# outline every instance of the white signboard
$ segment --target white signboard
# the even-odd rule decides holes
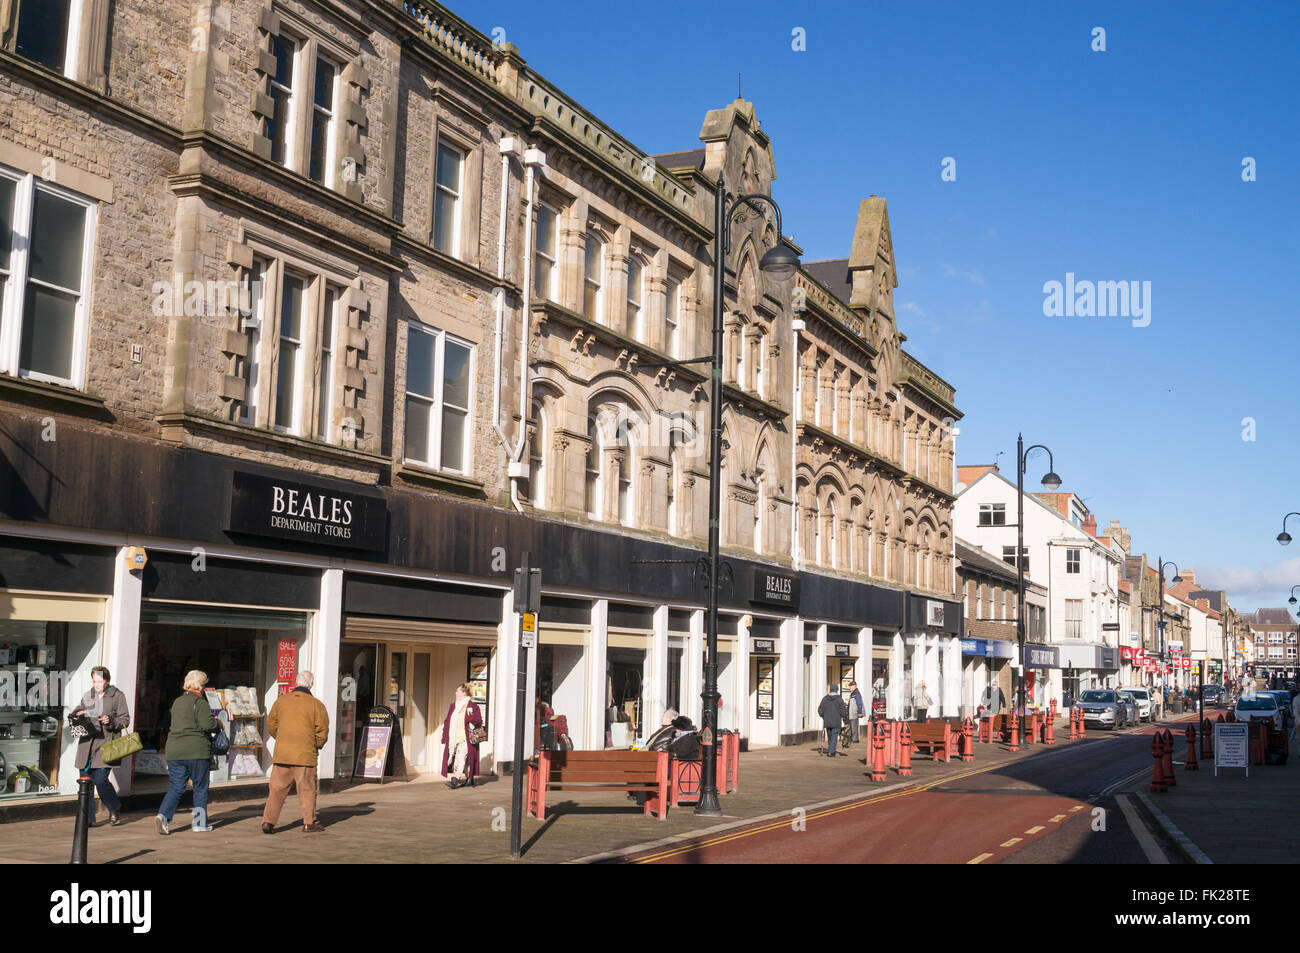
[[[1220,767],[1242,767],[1246,769],[1246,776],[1249,777],[1248,723],[1238,723],[1216,722],[1215,726],[1214,751],[1216,777]]]

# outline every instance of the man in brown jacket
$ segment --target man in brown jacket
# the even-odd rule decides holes
[[[297,687],[291,692],[276,699],[268,715],[267,731],[276,740],[268,795],[261,826],[263,833],[272,834],[291,785],[296,785],[303,816],[304,832],[322,832],[325,828],[317,822],[316,809],[318,752],[325,744],[329,736],[329,718],[325,706],[312,696],[313,674],[303,671],[297,675]]]

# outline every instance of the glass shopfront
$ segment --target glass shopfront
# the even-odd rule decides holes
[[[166,747],[172,703],[182,694],[185,673],[197,669],[208,675],[207,701],[231,739],[231,751],[220,759],[210,778],[215,782],[266,777],[271,764],[264,718],[278,695],[292,688],[309,629],[308,613],[146,601],[141,609],[137,695],[133,717],[144,747],[134,758],[134,791],[147,791],[166,786]]]
[[[78,773],[76,762],[77,740],[69,734],[67,716],[76,709],[84,693],[92,688],[91,669],[100,663],[103,600],[0,593],[0,779],[0,800],[76,793]]]
[[[607,638],[605,703],[606,707],[604,747],[626,748],[647,737],[645,687],[649,678],[649,636],[610,633]]]
[[[543,708],[548,708],[576,748],[585,748],[586,696],[585,632],[543,628],[539,633],[539,642],[535,655],[535,694],[539,717]],[[540,735],[541,724],[539,720],[535,727],[535,739]]]

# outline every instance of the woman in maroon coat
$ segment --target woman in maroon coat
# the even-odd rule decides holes
[[[469,740],[470,729],[480,727],[483,723],[481,712],[477,704],[470,700],[468,686],[462,682],[455,690],[455,700],[449,707],[442,729],[443,759],[441,774],[449,779],[449,787],[471,786],[479,768],[479,755],[478,746]]]

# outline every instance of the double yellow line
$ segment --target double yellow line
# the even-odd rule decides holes
[[[945,777],[878,796],[873,796],[817,811],[799,818],[787,817],[719,835],[702,841],[697,841],[637,858],[633,863],[643,864],[651,863],[731,842],[748,837],[789,827],[796,819],[805,821],[819,819],[921,792],[968,777],[986,772],[999,766],[990,766]]]

